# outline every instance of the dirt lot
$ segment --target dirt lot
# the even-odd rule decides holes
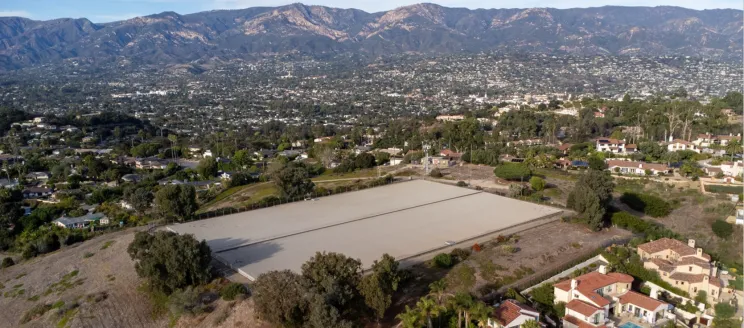
[[[529,279],[534,276],[547,273],[585,255],[612,238],[627,238],[631,236],[630,232],[620,229],[611,229],[597,233],[592,232],[580,225],[556,221],[544,225],[520,232],[516,242],[506,242],[495,246],[485,243],[481,251],[470,256],[466,261],[459,263],[450,269],[438,269],[426,264],[419,265],[412,268],[413,280],[397,295],[390,313],[396,313],[402,310],[405,305],[413,305],[416,300],[427,293],[431,282],[456,274],[464,265],[474,269],[473,285],[468,289],[476,295],[485,295],[502,286],[500,279],[510,277],[513,283]],[[515,252],[504,252],[502,245],[514,246]],[[388,318],[388,323],[393,323],[392,318]],[[450,289],[457,286],[448,286]]]
[[[167,316],[153,317],[149,298],[137,290],[143,282],[137,275],[126,249],[133,238],[135,229],[108,234],[5,269],[0,271],[0,327],[168,327],[170,323]],[[255,321],[250,300],[230,303],[219,300],[213,303],[215,310],[208,314],[194,318],[185,318],[174,324],[178,327],[265,327]],[[21,326],[20,321],[25,312],[38,304],[61,305],[48,311],[42,316]],[[227,316],[221,324],[215,324],[217,316]]]

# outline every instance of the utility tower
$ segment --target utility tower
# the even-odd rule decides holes
[[[424,153],[423,162],[424,167],[425,175],[428,176],[430,172],[430,164],[429,151],[432,147],[430,145],[426,143],[422,143],[422,148]]]

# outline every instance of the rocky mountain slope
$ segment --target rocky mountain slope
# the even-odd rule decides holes
[[[62,19],[39,21],[13,17],[0,17],[0,69],[16,69],[37,64],[53,63],[68,59],[94,63],[126,60],[141,63],[180,63],[213,58],[227,59],[284,54],[300,54],[322,57],[345,53],[355,53],[374,56],[402,52],[425,53],[439,53],[492,50],[540,52],[564,52],[580,54],[659,55],[667,54],[701,56],[724,60],[741,60],[742,46],[742,11],[730,9],[698,11],[676,7],[605,7],[578,9],[533,8],[529,9],[479,9],[449,8],[431,4],[418,4],[378,13],[369,13],[358,10],[294,4],[280,7],[257,7],[240,10],[211,11],[185,15],[169,12],[98,25],[86,19]]]

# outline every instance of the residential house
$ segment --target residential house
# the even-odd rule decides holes
[[[166,169],[169,162],[167,160],[151,157],[149,158],[143,158],[135,160],[135,167],[138,169]]]
[[[206,158],[209,157],[213,157],[213,154],[211,150],[206,150],[202,155],[202,157]]]
[[[276,151],[268,149],[262,149],[257,151],[256,152],[255,150],[254,155],[257,160],[263,160],[269,158],[273,158],[276,153]]]
[[[703,170],[708,176],[715,176],[719,174],[723,174],[723,172],[720,167],[704,167]]]
[[[534,138],[536,139],[528,139],[513,141],[507,142],[507,146],[515,146],[513,147],[520,146],[527,146],[542,145],[544,141],[538,138]]]
[[[563,326],[567,328],[604,328],[609,322],[609,318],[624,315],[630,315],[636,319],[652,325],[664,317],[668,304],[630,290],[634,278],[627,274],[608,272],[605,266],[601,265],[598,271],[588,273],[569,280],[562,281],[554,285],[555,303],[562,302],[566,304],[565,315],[563,319]]]
[[[636,250],[644,262],[645,268],[657,271],[663,280],[678,288],[687,292],[692,298],[700,291],[705,291],[710,299],[717,300],[720,296],[723,285],[719,277],[715,263],[711,264],[711,257],[703,252],[702,248],[695,248],[695,240],[691,239],[686,244],[678,240],[667,238],[662,238],[654,241],[639,245]]]
[[[4,179],[0,179],[0,188],[3,188],[12,189],[18,186],[19,184],[18,180],[16,179],[10,179],[2,178]]]
[[[532,320],[539,322],[540,318],[540,312],[531,307],[523,304],[514,300],[508,299],[493,310],[492,314],[488,318],[486,327],[491,328],[515,328],[519,327],[527,321]]]
[[[440,156],[441,156],[450,160],[458,160],[462,157],[462,153],[458,153],[450,149],[445,149],[440,152]]]
[[[689,151],[693,151],[697,153],[701,153],[701,149],[698,146],[691,142],[680,139],[674,139],[674,140],[668,143],[667,145],[667,149],[669,152],[689,150]]]
[[[557,147],[561,154],[565,156],[569,154],[570,150],[570,148],[574,145],[570,143],[563,143]]]
[[[729,161],[721,163],[720,168],[724,175],[729,176],[741,176],[744,171],[744,162],[740,161],[738,161],[732,162]]]
[[[220,174],[220,178],[224,180],[231,180],[232,178],[237,172],[223,172]]]
[[[402,164],[403,160],[403,158],[401,157],[390,157],[388,164],[389,165],[393,166]]]
[[[282,151],[277,153],[278,156],[281,156],[289,158],[293,158],[298,156],[302,153],[300,151],[296,150],[284,150]]]
[[[627,174],[642,175],[647,175],[647,170],[652,175],[667,174],[672,172],[671,168],[664,164],[659,164],[633,161],[613,160],[607,160],[608,169],[612,172]]]
[[[366,146],[356,146],[353,151],[353,152],[355,155],[359,155],[363,153],[369,152],[371,149],[370,147]]]
[[[24,200],[25,199],[36,199],[46,197],[52,195],[53,191],[53,190],[49,188],[33,187],[27,187],[29,188],[25,188],[22,192]]]
[[[126,174],[121,177],[121,179],[122,181],[127,182],[131,182],[136,183],[140,181],[142,179],[140,175],[136,174]]]
[[[624,140],[615,139],[611,138],[597,138],[595,147],[597,151],[602,152],[609,152],[617,154],[624,154],[633,153],[637,151],[637,146],[634,144],[626,144]]]
[[[47,172],[33,172],[26,175],[25,178],[29,180],[41,181],[45,181],[49,179],[50,177],[49,173]]]
[[[78,228],[84,228],[89,226],[94,223],[101,225],[106,225],[110,223],[110,219],[102,213],[91,213],[78,217],[62,217],[53,221],[53,224],[65,228],[69,229]]]
[[[444,122],[450,122],[459,121],[464,119],[464,115],[438,115],[436,118],[437,121]]]
[[[728,145],[731,141],[736,140],[741,142],[741,134],[737,134],[735,137],[733,134],[725,135],[712,135],[709,133],[704,134],[699,134],[696,139],[693,143],[701,147],[706,148],[712,145],[719,145],[724,146]]]
[[[390,154],[392,157],[401,153],[402,149],[400,148],[392,147],[394,148],[379,149],[376,151],[383,152]]]

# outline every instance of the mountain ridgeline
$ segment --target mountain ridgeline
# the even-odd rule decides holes
[[[221,10],[184,15],[168,12],[116,22],[97,24],[83,18],[40,21],[14,17],[0,17],[0,69],[9,70],[72,59],[85,63],[130,61],[134,63],[153,64],[184,63],[198,60],[246,58],[280,55],[307,55],[321,58],[343,54],[357,54],[371,56],[399,53],[437,54],[458,52],[505,51],[551,53],[638,55],[687,55],[730,61],[742,59],[742,10],[726,9],[700,11],[676,7],[603,7],[579,9],[481,9],[449,8],[431,4],[419,4],[371,14],[360,10],[294,4],[279,7],[257,7],[239,10]]]

